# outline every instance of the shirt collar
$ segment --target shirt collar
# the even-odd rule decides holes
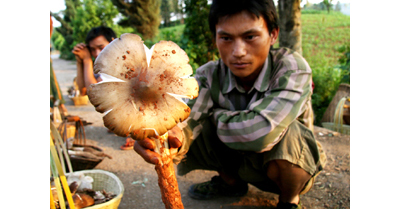
[[[268,60],[271,60],[272,58],[270,53],[268,57],[265,61],[262,69],[253,86],[248,93],[252,92],[254,88],[255,89],[260,92],[262,92],[266,91],[268,87],[270,74],[272,69],[272,62]],[[235,88],[241,93],[245,93],[245,92],[244,88],[237,83],[235,77],[227,66],[221,62],[221,70],[227,72],[225,77],[223,81],[222,94],[226,94],[230,92]]]

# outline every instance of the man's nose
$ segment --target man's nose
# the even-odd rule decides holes
[[[232,54],[235,57],[241,57],[245,56],[246,52],[246,46],[244,42],[245,41],[239,40],[235,41],[235,42]]]
[[[94,51],[93,55],[96,59],[99,54],[100,54],[101,50],[97,49],[95,50]]]

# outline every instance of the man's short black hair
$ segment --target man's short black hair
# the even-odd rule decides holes
[[[98,27],[92,28],[88,33],[85,40],[86,44],[89,44],[89,42],[101,35],[103,35],[109,43],[110,42],[117,37],[116,36],[115,32],[110,28],[105,26],[100,26]]]
[[[275,6],[273,0],[213,0],[210,8],[209,19],[209,26],[215,38],[216,32],[216,26],[218,22],[219,18],[229,15],[232,15],[240,12],[246,10],[251,13],[255,15],[259,18],[261,15],[265,19],[269,34],[274,29],[279,27],[278,22],[278,18]]]

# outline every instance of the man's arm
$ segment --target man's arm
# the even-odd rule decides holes
[[[83,61],[83,71],[85,87],[88,88],[89,88],[90,85],[98,82],[95,77],[94,74],[93,65],[93,61],[90,59],[86,59],[84,60]]]
[[[77,69],[77,74],[76,81],[81,95],[86,95],[86,89],[84,81],[83,68],[83,61],[77,56],[75,56],[77,61],[76,63]]]
[[[253,151],[260,152],[270,150],[275,144],[279,142],[280,137],[291,123],[305,111],[305,104],[309,99],[311,95],[311,71],[297,70],[288,70],[288,71],[272,82],[273,82],[271,90],[265,92],[264,97],[251,104],[249,110],[239,111],[231,111],[224,109],[214,109],[214,118],[217,124],[217,133],[222,142],[233,149]]]
[[[90,53],[88,49],[85,44],[81,43],[75,46],[72,52],[74,53],[77,60],[77,84],[78,84],[81,95],[86,95],[86,90],[91,84],[96,83],[98,82],[94,76],[93,69],[93,64]]]

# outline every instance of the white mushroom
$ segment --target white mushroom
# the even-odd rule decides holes
[[[95,107],[97,111],[102,113],[108,112],[103,118],[105,126],[121,137],[131,135],[133,138],[138,140],[157,135],[161,135],[165,133],[179,122],[184,120],[190,115],[190,108],[176,96],[190,98],[194,98],[198,96],[198,86],[197,82],[193,77],[189,77],[192,73],[192,68],[188,63],[189,59],[185,52],[177,45],[170,41],[162,41],[154,45],[152,49],[152,53],[150,58],[146,56],[146,47],[140,37],[134,34],[124,34],[119,38],[114,40],[102,50],[95,62],[94,67],[95,73],[100,73],[117,78],[120,81],[102,82],[91,85],[88,91],[89,100]],[[149,65],[146,60],[150,60]]]

